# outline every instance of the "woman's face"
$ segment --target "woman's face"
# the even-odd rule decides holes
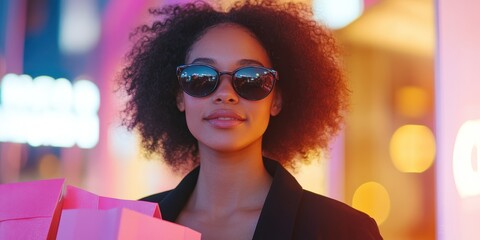
[[[177,105],[180,111],[185,111],[187,125],[190,131],[198,141],[200,149],[205,147],[218,152],[233,152],[242,150],[254,145],[261,146],[261,138],[268,125],[270,115],[277,115],[281,108],[281,100],[279,94],[274,91],[265,98],[257,101],[250,101],[239,97],[232,87],[230,75],[225,74],[220,77],[220,83],[215,92],[208,96],[200,98],[193,97],[184,93],[178,94]],[[231,24],[221,24],[210,29],[193,44],[186,58],[186,64],[208,64],[223,72],[231,72],[241,67],[248,66],[260,66],[271,68],[270,60],[265,50],[261,45],[245,28]]]

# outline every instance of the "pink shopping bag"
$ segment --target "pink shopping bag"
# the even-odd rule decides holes
[[[152,217],[161,218],[159,208],[157,203],[141,201],[126,200],[106,197],[99,196],[85,190],[71,186],[67,186],[66,191],[64,195],[63,210],[72,209],[92,209],[105,210],[113,208],[127,208],[147,215]]]
[[[54,239],[56,234],[62,205],[61,198],[64,181],[64,179],[54,179],[52,180],[42,180],[30,182],[25,182],[6,184],[0,185],[0,239]]]
[[[57,239],[79,240],[88,239],[116,240],[139,239],[181,240],[200,240],[201,234],[183,226],[156,218],[150,217],[144,214],[125,208],[114,208],[107,210],[85,209],[79,209],[63,210],[58,232]]]

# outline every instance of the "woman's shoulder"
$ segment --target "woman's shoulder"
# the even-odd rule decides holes
[[[296,225],[302,229],[297,231],[307,231],[321,228],[322,236],[325,237],[331,236],[337,239],[382,239],[377,225],[374,219],[362,212],[351,207],[344,203],[328,197],[316,194],[312,192],[304,190],[297,214],[297,221]]]

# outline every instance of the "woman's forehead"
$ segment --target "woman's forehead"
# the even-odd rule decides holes
[[[213,26],[205,31],[205,32],[191,47],[186,58],[186,63],[190,63],[198,58],[209,59],[216,62],[223,63],[229,63],[241,61],[243,59],[248,59],[259,62],[264,66],[270,66],[270,60],[265,49],[264,49],[262,45],[250,31],[244,27],[236,24],[227,23]]]

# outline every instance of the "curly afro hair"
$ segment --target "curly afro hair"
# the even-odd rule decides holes
[[[198,164],[198,146],[197,141],[188,130],[184,113],[177,110],[176,97],[180,87],[176,78],[176,67],[185,63],[185,59],[190,47],[212,26],[225,23],[236,24],[244,27],[253,33],[266,50],[272,63],[272,67],[279,72],[280,79],[277,86],[282,94],[282,112],[271,119],[263,138],[263,155],[278,160],[282,165],[294,166],[296,162],[309,162],[307,155],[328,148],[328,142],[340,128],[347,105],[349,92],[338,58],[338,48],[330,31],[312,19],[312,14],[306,5],[295,3],[280,4],[273,1],[247,1],[233,5],[228,11],[220,11],[206,3],[198,2],[181,5],[173,5],[149,11],[159,19],[152,24],[138,27],[131,35],[136,38],[135,44],[127,56],[127,65],[123,70],[119,85],[126,90],[129,99],[124,110],[124,123],[130,130],[137,129],[142,137],[142,144],[148,153],[161,153],[167,163],[175,169]]]

